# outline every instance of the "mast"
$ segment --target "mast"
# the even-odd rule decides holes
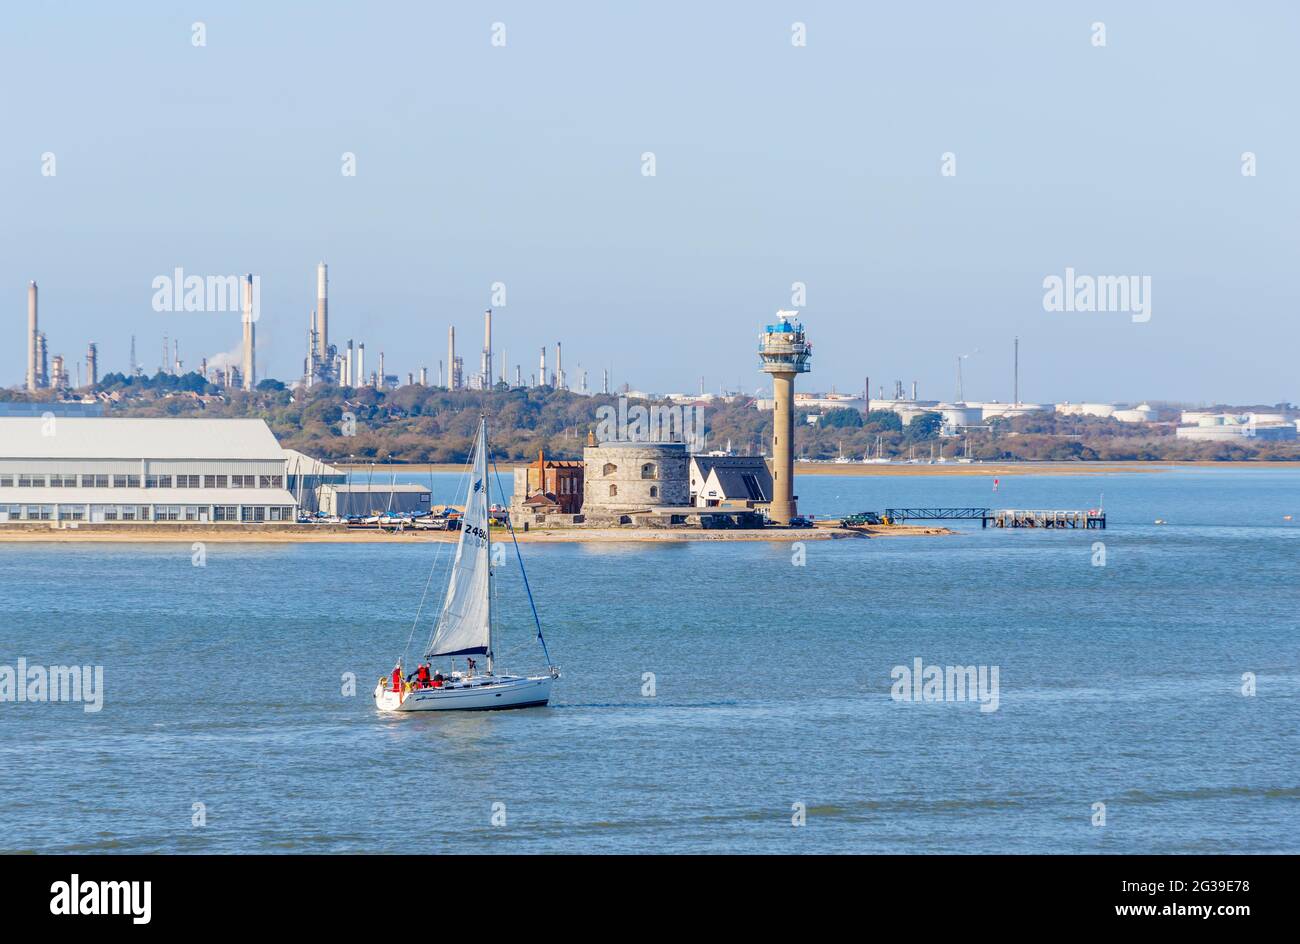
[[[484,527],[487,550],[487,598],[486,605],[487,627],[487,669],[489,676],[493,674],[494,656],[492,621],[492,601],[493,573],[491,543],[491,507],[488,468],[489,459],[487,433],[487,415],[485,411],[481,420],[480,447],[484,452],[484,483],[485,503],[487,512]]]

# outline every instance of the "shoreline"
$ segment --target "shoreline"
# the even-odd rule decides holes
[[[422,531],[384,532],[375,530],[289,531],[205,531],[186,529],[171,531],[154,530],[134,533],[118,530],[93,531],[89,529],[0,530],[0,544],[61,543],[138,544],[242,543],[259,544],[297,544],[454,543],[459,532]],[[784,542],[951,535],[958,533],[944,527],[896,525],[848,529],[831,526],[797,529],[740,530],[579,528],[529,530],[516,535],[520,543],[666,543],[690,541],[735,542]],[[500,538],[508,541],[508,534],[502,533]]]
[[[1235,469],[1268,468],[1300,468],[1300,462],[1277,460],[1247,460],[1225,461],[1203,460],[1130,460],[1059,462],[989,461],[978,463],[909,464],[905,462],[891,464],[796,462],[796,473],[803,475],[867,476],[884,475],[964,475],[968,476],[991,475],[1002,476],[1025,475],[1095,475],[1140,472],[1165,472],[1180,468],[1212,468]],[[331,463],[335,468],[353,473],[369,471],[400,474],[459,473],[466,471],[464,464],[446,463],[417,463],[390,465]],[[510,470],[527,465],[520,461],[502,464]]]

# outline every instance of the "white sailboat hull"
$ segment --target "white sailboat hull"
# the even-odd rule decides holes
[[[547,705],[549,700],[553,678],[549,675],[530,677],[484,677],[440,688],[418,689],[400,694],[384,687],[382,683],[376,687],[374,694],[376,705],[381,711],[403,711],[497,710]]]

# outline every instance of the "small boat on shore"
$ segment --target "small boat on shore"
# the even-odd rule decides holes
[[[539,642],[547,664],[544,672],[532,675],[498,674],[492,608],[495,576],[491,562],[491,517],[489,493],[487,419],[482,417],[472,459],[464,511],[460,521],[458,542],[439,617],[434,625],[424,655],[425,660],[449,659],[445,672],[426,661],[414,672],[405,675],[400,657],[390,677],[381,678],[373,693],[377,709],[388,712],[507,709],[541,706],[548,704],[553,684],[560,672],[550,659],[518,546],[507,518],[505,523],[514,545]],[[486,672],[479,673],[476,656],[486,659]],[[456,658],[464,657],[465,668],[457,669]]]

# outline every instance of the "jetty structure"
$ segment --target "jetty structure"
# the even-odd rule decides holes
[[[793,492],[794,460],[794,380],[797,374],[809,372],[812,346],[807,342],[803,326],[794,311],[777,311],[777,322],[767,325],[760,339],[759,354],[763,371],[771,375],[773,382],[772,496],[768,517],[771,524],[788,527],[797,516],[797,497]]]
[[[987,507],[897,507],[885,509],[879,517],[884,523],[901,524],[909,520],[980,520],[982,528],[1089,529],[1087,530],[1106,529],[1106,515],[1103,508],[1080,510],[1038,509],[994,509]],[[869,513],[864,513],[850,518],[866,518]]]

